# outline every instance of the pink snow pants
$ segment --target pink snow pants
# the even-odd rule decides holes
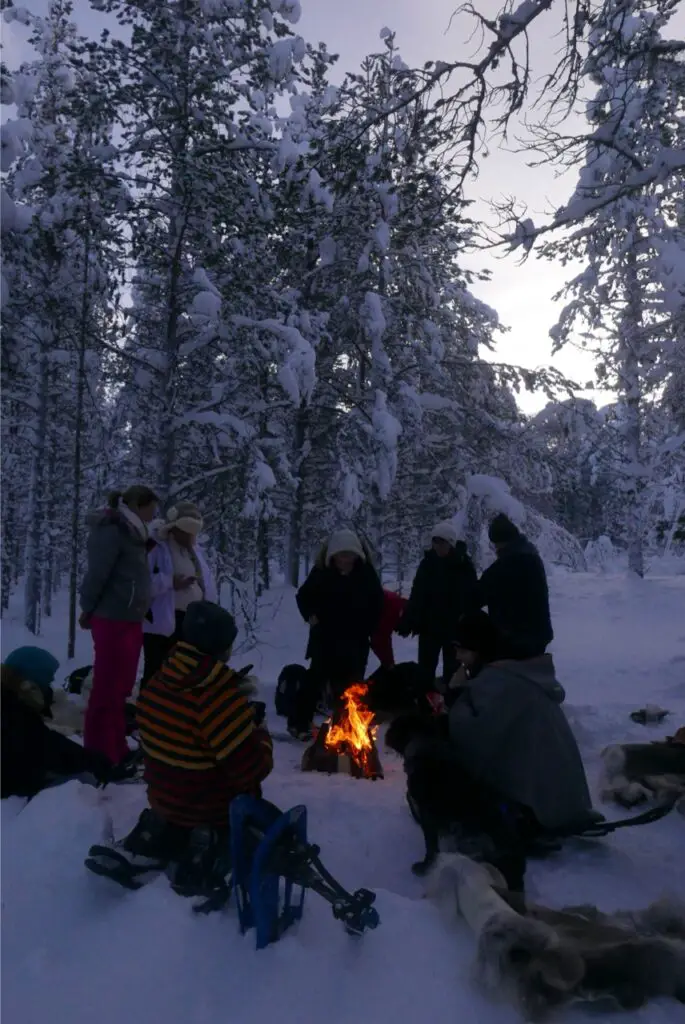
[[[84,746],[88,749],[105,755],[114,764],[118,763],[128,755],[129,749],[126,740],[125,704],[135,684],[143,637],[143,623],[112,620],[93,616],[92,621],[92,631],[94,650],[93,683],[84,721]]]

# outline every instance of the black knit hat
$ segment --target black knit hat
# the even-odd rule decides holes
[[[463,615],[458,622],[456,634],[456,642],[457,646],[476,653],[485,661],[495,657],[499,642],[499,632],[488,615],[480,610]]]
[[[509,543],[518,539],[522,536],[514,523],[504,514],[500,512],[492,521],[489,528],[489,538],[492,544],[496,545]]]
[[[229,651],[237,636],[238,632],[233,616],[217,604],[204,600],[191,603],[187,608],[182,629],[183,640],[203,653],[219,658]]]

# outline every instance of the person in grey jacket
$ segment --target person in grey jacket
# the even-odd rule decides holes
[[[523,660],[498,660],[499,634],[486,613],[478,611],[463,617],[458,626],[457,656],[467,668],[470,678],[449,712],[449,738],[467,775],[531,814],[533,826],[542,832],[557,833],[571,832],[592,821],[592,805],[584,768],[578,746],[562,707],[566,692],[557,680],[551,654]]]
[[[151,605],[151,582],[147,556],[149,541],[147,525],[155,516],[158,500],[154,492],[138,484],[125,492],[111,495],[108,508],[89,516],[88,564],[81,588],[81,627],[92,631],[94,648],[93,683],[84,723],[84,747],[105,755],[114,764],[119,764],[129,756],[126,738],[125,704],[135,684],[143,637],[143,623]]]

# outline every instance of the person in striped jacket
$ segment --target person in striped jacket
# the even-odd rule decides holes
[[[144,761],[150,808],[162,819],[184,828],[207,826],[222,829],[228,826],[228,807],[234,796],[241,794],[261,795],[261,784],[273,767],[272,741],[266,729],[256,724],[253,708],[241,690],[239,677],[226,665],[237,631],[232,615],[208,600],[189,604],[184,622],[181,641],[173,647],[162,667],[149,681],[138,698],[136,715]]]
[[[238,632],[232,615],[209,600],[190,603],[182,626],[182,640],[173,647],[159,671],[148,682],[138,698],[136,714],[143,755],[149,805],[130,834],[114,845],[120,868],[121,858],[140,871],[148,861],[176,865],[174,889],[184,889],[178,879],[182,864],[192,859],[200,841],[210,862],[215,852],[228,850],[229,804],[239,794],[261,796],[261,784],[273,768],[272,740],[241,688],[241,678],[226,665]]]

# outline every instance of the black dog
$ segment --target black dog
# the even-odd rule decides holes
[[[368,708],[375,713],[377,720],[411,712],[431,711],[427,696],[431,687],[431,681],[415,662],[403,662],[390,667],[379,666],[371,675],[367,681],[369,689],[365,702]]]
[[[422,829],[426,850],[424,859],[412,865],[412,871],[418,875],[425,875],[438,857],[440,837],[453,833],[456,825],[466,832],[467,847],[478,841],[478,853],[501,872],[511,891],[523,892],[526,865],[525,848],[516,831],[503,814],[498,796],[471,778],[460,763],[449,740],[446,715],[431,715],[420,713],[399,716],[388,727],[385,744],[403,757],[407,781],[407,800],[413,816]]]

